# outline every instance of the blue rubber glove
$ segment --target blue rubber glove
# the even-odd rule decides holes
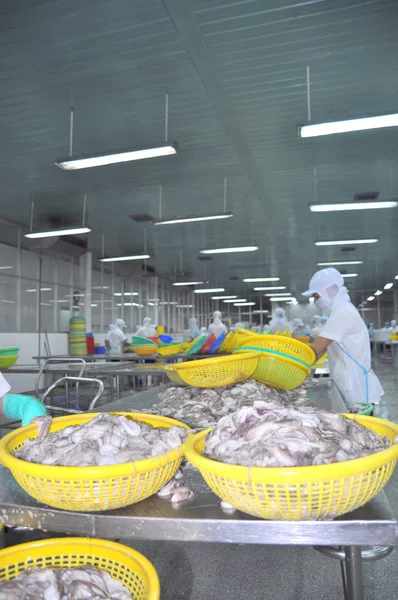
[[[22,421],[22,426],[27,425],[31,422],[33,418],[46,415],[47,411],[45,406],[41,402],[35,398],[30,396],[18,394],[6,394],[3,398],[3,411],[5,416],[11,419],[18,419]]]

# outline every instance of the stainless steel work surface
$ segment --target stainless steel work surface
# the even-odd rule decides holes
[[[365,506],[351,513],[332,521],[306,521],[298,522],[261,520],[237,511],[230,516],[221,510],[219,498],[208,488],[197,471],[190,468],[187,475],[196,494],[192,501],[176,509],[166,500],[154,496],[138,504],[114,511],[95,513],[75,513],[53,509],[35,501],[21,489],[7,469],[0,465],[0,523],[96,537],[117,537],[153,540],[205,541],[212,542],[296,545],[398,545],[398,523],[383,492]],[[147,408],[155,402],[159,392],[168,386],[160,386],[129,398],[125,398],[101,408],[108,410],[119,410]],[[309,395],[318,406],[344,411],[341,398],[330,393],[330,384],[320,383]]]

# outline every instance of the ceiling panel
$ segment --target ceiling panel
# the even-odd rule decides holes
[[[0,216],[28,225],[31,200],[35,201],[36,226],[45,226],[49,218],[79,220],[85,192],[88,196],[88,215],[93,231],[89,238],[90,249],[99,253],[104,233],[106,253],[115,254],[143,249],[145,233],[156,272],[173,278],[181,272],[225,286],[228,292],[243,292],[253,288],[229,277],[277,275],[296,295],[305,287],[318,262],[344,258],[365,260],[350,288],[374,289],[397,275],[397,210],[314,215],[307,204],[349,201],[356,192],[378,191],[381,199],[397,197],[397,129],[384,130],[302,140],[298,138],[295,125],[308,121],[306,67],[310,67],[311,113],[313,122],[395,111],[398,81],[396,22],[398,18],[398,4],[387,0],[311,0],[307,2],[247,0],[155,0],[17,1],[4,0],[0,7],[0,80],[3,92],[0,102],[2,197]],[[169,91],[169,137],[179,143],[179,155],[76,172],[63,172],[54,165],[55,159],[69,154],[69,107],[74,106],[74,155],[160,143],[164,139],[165,91]],[[128,215],[144,212],[159,217],[159,186],[162,190],[162,216],[223,211],[224,177],[227,181],[227,209],[235,214],[229,221],[157,228],[132,221]],[[379,237],[379,244],[358,247],[352,254],[343,253],[339,247],[315,247],[316,239]],[[261,249],[255,253],[215,257],[209,262],[198,261],[199,248],[255,244]]]

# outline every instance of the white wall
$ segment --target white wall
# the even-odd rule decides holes
[[[0,348],[11,346],[19,346],[19,358],[15,366],[32,365],[38,363],[31,358],[38,355],[39,348],[38,345],[38,333],[0,333]],[[37,375],[12,375],[4,372],[4,375],[11,386],[12,392],[19,393],[34,390]],[[60,333],[49,333],[48,337],[50,345],[51,354],[58,354],[65,355],[68,351],[68,335]],[[41,340],[41,354],[44,355],[44,336],[42,333]]]

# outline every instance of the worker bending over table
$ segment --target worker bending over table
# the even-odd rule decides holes
[[[317,338],[311,345],[318,360],[327,351],[331,379],[336,385],[343,398],[349,403],[363,403],[378,404],[384,392],[379,380],[371,368],[371,356],[369,336],[366,326],[358,311],[351,302],[341,273],[333,268],[326,268],[315,273],[310,282],[309,289],[302,295],[314,298],[316,303],[328,318]]]

